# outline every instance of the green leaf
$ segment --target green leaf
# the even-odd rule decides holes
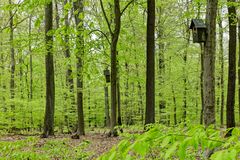
[[[138,153],[143,157],[146,155],[149,149],[149,144],[143,141],[136,141],[133,145],[133,147],[134,151]]]
[[[171,157],[173,154],[173,152],[174,154],[176,150],[178,145],[179,145],[179,142],[176,142],[168,149],[167,150],[164,157],[166,158],[164,159],[171,159]]]

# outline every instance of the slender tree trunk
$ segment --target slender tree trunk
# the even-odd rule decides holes
[[[224,110],[224,61],[223,44],[223,32],[222,19],[221,15],[222,11],[222,7],[220,10],[219,8],[218,14],[219,12],[218,17],[220,18],[218,18],[219,34],[219,59],[221,68],[220,75],[220,83],[221,93],[220,100],[221,98],[220,109],[220,124],[223,125],[223,120],[224,116],[223,118]]]
[[[109,100],[108,91],[108,87],[107,84],[104,88],[105,96],[105,126],[108,127],[110,126],[110,122],[109,109]]]
[[[174,90],[174,86],[172,84],[172,92],[174,107],[174,125],[177,125],[177,112],[176,114],[177,109],[176,98]]]
[[[207,3],[206,17],[207,33],[207,39],[204,45],[204,53],[203,62],[204,66],[203,75],[203,84],[204,114],[204,122],[206,127],[207,127],[212,124],[215,124],[215,74],[215,64],[216,34],[215,36],[216,30],[216,24],[217,4],[217,0],[208,0]]]
[[[184,32],[186,40],[186,47],[183,54],[183,62],[184,60],[183,72],[184,76],[183,81],[184,88],[183,93],[183,116],[182,116],[184,123],[186,122],[187,112],[187,85],[188,87],[187,80],[187,60],[188,50],[190,42],[190,38],[189,25],[189,19],[187,18],[186,26],[186,30],[184,30]],[[189,12],[189,0],[187,0],[186,3],[187,3],[186,6],[186,12]]]
[[[53,7],[52,2],[48,2],[50,3],[46,4],[45,11],[45,35],[46,47],[46,51],[47,53],[45,57],[46,77],[46,107],[45,112],[44,127],[44,131],[42,136],[43,138],[47,138],[50,135],[54,135],[54,117],[55,97],[55,89],[54,70],[53,50],[53,37],[50,33],[49,35],[49,31],[51,31],[53,26]]]
[[[144,124],[144,108],[143,101],[142,88],[141,84],[139,80],[137,80],[138,95],[138,104],[140,112],[141,119],[140,119],[142,124]],[[136,76],[139,77],[139,64],[137,63],[135,64],[136,70]],[[137,58],[135,55],[135,60],[137,60]]]
[[[88,120],[89,124],[88,125],[90,129],[91,126],[91,119],[92,121],[91,112],[91,93],[89,89],[88,92]]]
[[[4,54],[5,53],[1,52],[1,65],[0,69],[1,67],[0,81],[1,85],[0,86],[2,90],[1,95],[1,104],[3,108],[3,112],[7,112],[7,107],[4,105],[6,105],[5,102],[6,99],[4,94],[2,94],[6,92],[6,87],[5,83],[4,78],[3,79],[5,73],[4,72],[5,69],[4,64],[5,66],[4,59]],[[2,50],[3,45],[1,41],[1,45],[0,47],[2,52]]]
[[[28,49],[29,47],[29,53],[30,57],[29,60],[30,74],[30,78],[29,93],[29,101],[31,102],[33,99],[33,62],[32,47],[31,48],[32,42],[31,38],[32,32],[32,15],[30,15],[29,20],[29,44]],[[31,128],[33,128],[34,124],[33,119],[33,115],[32,104],[30,107],[30,120]]]
[[[204,51],[203,44],[200,44],[200,51],[201,49],[200,57],[201,65],[200,80],[200,88],[201,92],[200,90],[201,94],[201,107],[200,120],[200,124],[203,124],[204,110],[204,95],[203,84],[203,80],[204,64]]]
[[[163,40],[164,36],[163,31],[164,31],[163,26],[163,22],[161,20],[162,10],[164,10],[160,7],[158,8],[157,9],[157,13],[159,14],[158,25],[158,30],[157,34],[158,38],[158,44],[157,44],[159,49],[158,58],[158,76],[159,84],[158,82],[159,88],[159,94],[158,92],[159,100],[158,104],[159,106],[159,110],[160,122],[165,123],[165,125],[167,120],[166,115],[166,101],[164,99],[163,95],[163,91],[162,87],[164,86],[164,79],[165,69],[164,48],[164,44],[162,40]]]
[[[236,21],[235,23],[236,17],[236,8],[233,6],[228,5],[229,25],[229,61],[228,80],[227,99],[227,106],[226,104],[227,114],[226,116],[227,120],[227,128],[231,128],[235,127],[234,107],[235,103],[235,92],[236,74],[236,39],[237,35],[236,28]],[[228,133],[228,134],[226,135],[231,136],[231,134],[232,128]],[[235,2],[235,0],[228,0],[229,4],[231,2]]]
[[[239,51],[238,55],[239,59],[238,60],[238,95],[239,109],[238,107],[239,111],[239,116],[238,114],[239,118],[239,122],[240,120],[240,15],[238,18],[238,44],[239,42],[238,47],[239,45],[238,53]]]
[[[118,112],[117,116],[118,114],[117,120],[117,124],[121,126],[122,125],[121,110],[121,99],[120,84],[120,78],[118,72],[119,74],[119,63],[117,59],[117,75],[118,73],[117,80],[117,106]],[[117,53],[118,55],[118,52]]]
[[[147,61],[146,80],[146,107],[145,120],[145,124],[154,123],[155,123],[155,72],[154,68],[155,64],[154,56],[155,48],[155,40],[154,36],[155,32],[155,0],[148,0],[147,3],[147,8],[148,12],[147,19]]]
[[[124,112],[125,110],[125,120],[127,121],[125,121],[128,126],[130,118],[129,115],[129,110],[128,112],[129,106],[129,66],[127,62],[125,62],[125,71],[126,75],[125,84],[125,98],[124,102],[125,106]]]
[[[9,13],[10,19],[10,23],[9,21],[10,27],[10,51],[11,61],[10,68],[11,72],[10,87],[10,99],[12,100],[11,105],[11,110],[13,114],[11,118],[12,128],[13,131],[15,127],[13,123],[14,123],[15,119],[15,106],[14,102],[15,94],[15,53],[13,41],[14,39],[14,35],[13,20],[14,16],[12,10],[13,9],[10,9]],[[9,5],[12,5],[12,0],[9,0]]]
[[[55,15],[56,25],[57,30],[58,29],[60,25],[59,24],[60,16],[59,15],[58,8],[58,4],[57,0],[54,0],[55,10],[56,11]]]
[[[117,85],[117,97],[118,101],[117,99],[118,113],[118,119],[117,117],[118,121],[118,125],[122,126],[120,125],[122,125],[121,110],[121,102],[120,87],[120,81],[119,83],[120,80],[118,76]]]
[[[84,9],[83,11],[84,6],[83,1],[84,0],[77,0],[77,1],[73,3],[74,11],[78,14],[75,14],[75,20],[77,32],[76,46],[77,50],[76,56],[77,58],[77,100],[78,121],[78,129],[77,134],[79,139],[79,135],[85,135],[84,124],[83,102],[83,58],[82,60],[84,53],[84,36],[83,31],[84,33],[83,18]]]
[[[65,98],[70,98],[70,113],[75,113],[75,103],[74,88],[74,84],[72,67],[71,63],[69,63],[67,64],[66,75],[66,87],[68,88],[69,92],[69,94],[66,94],[71,96]],[[69,24],[69,18],[68,10],[65,10],[64,25],[65,23],[65,36],[64,34],[65,48],[64,46],[65,57],[67,61],[70,61],[71,58],[69,44]],[[73,126],[72,121],[69,120],[68,113],[66,113],[65,116],[65,122],[67,125],[68,126]],[[68,2],[68,0],[64,0],[64,4],[65,6]],[[67,110],[67,107],[66,108]]]
[[[24,89],[23,83],[24,85],[23,80],[23,69],[22,65],[23,67],[23,62],[22,53],[19,53],[19,66],[20,64],[19,71],[19,77],[20,85],[19,83],[20,87],[19,85],[20,91],[20,99],[23,100],[24,98],[23,88]],[[24,111],[22,114],[22,120],[21,118],[22,122],[22,128],[25,128],[26,118],[26,114]],[[24,110],[24,105],[20,104],[19,106],[23,109],[21,110]]]

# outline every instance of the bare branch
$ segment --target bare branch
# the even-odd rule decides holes
[[[30,17],[28,16],[26,17],[14,24],[13,29],[17,28],[17,26],[23,22]],[[9,25],[5,26],[0,29],[0,33],[1,32],[6,29],[9,28]]]
[[[128,8],[130,4],[134,2],[136,0],[131,0],[124,8],[121,12],[121,17],[122,15],[127,8]]]
[[[100,3],[103,14],[105,19],[107,23],[108,28],[111,35],[113,35],[113,34],[110,23],[107,17],[103,4],[102,0],[100,0]]]
[[[2,32],[4,29],[8,28],[8,25],[13,17],[17,14],[18,9],[16,9],[12,15],[8,20],[6,24],[5,23],[4,27],[2,27],[0,31]],[[18,5],[22,4],[21,3],[21,0],[19,0],[17,4]]]
[[[98,29],[94,29],[96,30],[91,30],[93,31],[89,32],[89,35],[93,33],[94,32],[99,32],[106,38],[108,43],[109,43],[110,46],[111,44],[111,43],[109,39],[106,34],[102,31]]]

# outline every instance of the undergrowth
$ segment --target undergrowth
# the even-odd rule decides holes
[[[125,134],[124,137],[125,137],[119,144],[115,146],[108,152],[104,154],[97,159],[102,160],[122,160],[143,159],[141,160],[149,159],[170,160],[168,159],[193,160],[201,160],[205,159],[218,160],[234,160],[239,158],[240,148],[239,135],[240,137],[240,131],[237,127],[232,131],[232,136],[228,138],[224,138],[224,134],[223,132],[212,127],[205,129],[204,126],[198,125],[191,125],[187,127],[183,125],[178,127],[168,127],[161,125],[156,125],[152,126],[149,126],[149,131],[142,134]]]
[[[1,141],[0,144],[0,160],[37,160],[58,159],[64,160],[75,159],[80,159],[82,160],[87,159],[90,155],[84,151],[83,150],[88,146],[89,142],[85,141],[77,145],[74,145],[70,143],[69,139],[65,138],[66,139],[48,139],[48,140],[37,138],[39,137],[29,137],[25,139],[12,141],[12,140],[5,141]]]

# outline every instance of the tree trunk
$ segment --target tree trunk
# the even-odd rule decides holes
[[[31,44],[32,46],[31,42],[32,43],[31,37],[32,33],[32,15],[30,15],[29,20],[29,47],[28,45],[30,57],[29,60],[30,74],[30,78],[29,82],[30,80],[29,91],[29,101],[31,102],[33,99],[33,68],[32,49]],[[33,115],[32,104],[30,107],[30,121],[31,127],[32,129],[34,125],[33,120]]]
[[[187,85],[188,87],[187,80],[187,61],[188,49],[190,42],[190,37],[189,26],[190,22],[189,24],[189,19],[187,18],[186,26],[186,30],[184,30],[184,32],[186,40],[186,44],[185,48],[186,47],[183,54],[183,62],[184,60],[183,73],[184,77],[183,80],[183,84],[184,88],[183,93],[183,116],[182,116],[184,123],[186,122],[187,112]],[[186,3],[187,3],[186,6],[186,12],[189,12],[189,0],[187,0]]]
[[[1,67],[0,81],[1,85],[0,86],[2,90],[1,95],[1,104],[3,108],[3,112],[7,112],[7,108],[5,103],[6,99],[4,94],[2,94],[6,92],[6,87],[5,82],[3,77],[5,73],[4,71],[5,69],[4,65],[5,65],[4,57],[4,53],[2,51],[1,53],[1,65],[0,69]],[[1,41],[1,52],[2,50],[3,44]]]
[[[111,46],[111,128],[110,135],[116,136],[117,134],[115,129],[113,128],[117,125],[116,120],[116,115],[117,109],[116,111],[117,101],[117,62],[116,58],[117,56],[117,45],[120,32],[121,22],[120,4],[119,0],[114,0],[114,11],[115,15],[114,22],[114,27],[115,25],[114,31],[112,35]]]
[[[77,0],[77,1],[73,3],[74,11],[76,13],[75,16],[75,21],[77,32],[76,45],[77,51],[76,55],[77,61],[77,103],[78,121],[78,124],[77,135],[85,135],[84,124],[83,102],[83,58],[82,60],[84,53],[84,33],[83,18],[83,14],[84,10],[83,9],[84,7],[83,0]]]
[[[239,109],[238,107],[239,111],[239,121],[240,119],[240,15],[238,18],[238,44],[239,42],[238,47],[239,45],[238,53],[239,51],[238,56],[239,56],[238,63],[238,95]]]
[[[200,48],[201,52],[200,55],[201,67],[200,80],[201,96],[201,107],[200,124],[203,124],[204,110],[204,95],[203,84],[203,80],[204,64],[204,49],[202,44],[200,44]]]
[[[71,112],[72,113],[75,113],[75,101],[74,90],[74,86],[73,73],[71,63],[68,63],[66,68],[66,87],[68,88],[69,92],[70,93],[65,95],[71,95],[66,97],[66,99],[69,99],[70,97],[70,116],[72,116]],[[65,57],[67,61],[70,61],[71,58],[69,44],[69,18],[68,10],[65,10],[65,15],[64,19],[65,27],[65,36],[64,34],[65,48],[64,46]],[[65,113],[65,122],[69,128],[69,126],[74,126],[74,125],[72,121],[74,120],[69,120],[70,118],[67,114],[69,113]],[[64,4],[65,6],[68,2],[68,0],[64,0]],[[66,109],[67,111],[67,106]]]
[[[109,109],[109,100],[108,96],[109,98],[108,93],[108,87],[107,84],[104,88],[105,96],[105,126],[108,127],[110,126],[110,122]]]
[[[147,19],[147,61],[146,80],[146,107],[145,120],[145,124],[155,123],[155,69],[154,71],[155,65],[154,55],[155,49],[155,40],[154,36],[155,32],[155,0],[148,0],[147,3],[147,8],[148,12]]]
[[[174,125],[177,125],[177,112],[176,114],[177,109],[176,98],[174,90],[174,85],[172,85],[172,92],[174,107]]]
[[[124,102],[125,106],[124,112],[125,110],[125,121],[128,126],[130,118],[129,115],[129,109],[128,111],[129,107],[129,67],[127,61],[125,63],[125,71],[126,75],[125,84],[125,98]]]
[[[58,29],[60,25],[59,24],[60,17],[58,11],[58,4],[57,0],[54,0],[55,8],[56,13],[55,14],[56,25],[56,29]]]
[[[14,15],[13,14],[12,9],[10,9],[9,13],[10,19],[10,23],[9,21],[10,27],[10,49],[11,61],[10,68],[11,72],[10,87],[10,92],[11,106],[11,110],[13,114],[11,117],[12,129],[13,131],[16,126],[14,125],[15,117],[15,106],[14,102],[15,94],[15,53],[13,41],[14,35],[13,36],[14,32],[13,19]],[[9,5],[12,5],[12,0],[9,0]]]
[[[216,34],[216,22],[217,4],[217,0],[208,0],[207,3],[206,17],[207,33],[207,37],[206,41],[204,45],[204,53],[203,62],[204,66],[203,75],[203,87],[204,107],[204,122],[206,127],[207,127],[212,124],[215,124],[215,75],[214,77],[215,71],[215,57],[216,41],[216,37],[215,32]]]
[[[220,124],[223,125],[223,121],[224,107],[224,61],[223,44],[223,32],[222,19],[221,15],[222,11],[222,8],[220,8],[218,13],[219,13],[218,15],[219,19],[218,23],[219,29],[219,59],[221,68],[220,75],[220,83],[221,93],[220,100],[221,98],[220,109]]]
[[[118,72],[119,74],[119,63],[117,59],[117,75],[118,73],[117,80],[117,106],[118,112],[117,116],[118,114],[117,120],[117,124],[121,126],[122,125],[121,110],[121,101],[120,86],[120,78]],[[118,52],[117,53],[118,55]]]
[[[118,119],[118,125],[122,126],[120,125],[122,125],[121,112],[121,101],[120,97],[121,99],[120,90],[120,83],[119,85],[120,81],[119,83],[120,80],[118,76],[117,85],[117,100],[118,112],[118,116],[117,121]]]
[[[49,35],[49,31],[51,31],[53,26],[53,6],[51,1],[50,3],[46,4],[45,11],[45,35],[46,47],[46,51],[47,53],[45,57],[46,77],[46,107],[45,111],[44,128],[44,132],[42,136],[42,137],[46,138],[50,135],[54,135],[54,117],[55,97],[55,90],[54,73],[54,69],[53,50],[53,37],[50,33]]]
[[[158,30],[157,34],[158,38],[158,47],[159,51],[158,56],[158,76],[159,84],[158,82],[159,88],[159,92],[158,94],[159,98],[159,102],[158,100],[160,122],[164,124],[166,124],[167,119],[166,114],[166,102],[163,97],[163,91],[162,87],[164,86],[164,76],[165,70],[164,47],[164,43],[162,41],[164,37],[163,36],[163,30],[164,32],[163,26],[163,22],[161,22],[162,9],[160,6],[158,9],[157,7],[157,12],[159,15],[158,25]]]
[[[227,111],[226,113],[227,123],[227,128],[232,128],[235,127],[234,108],[235,102],[235,92],[236,74],[236,33],[237,35],[236,28],[236,21],[235,23],[236,17],[236,8],[233,6],[228,5],[229,25],[229,61],[228,80],[227,99],[227,103],[226,107]],[[230,129],[230,130],[227,135],[231,137],[231,133],[232,129]],[[234,2],[236,1],[234,0],[228,0],[229,3]]]

